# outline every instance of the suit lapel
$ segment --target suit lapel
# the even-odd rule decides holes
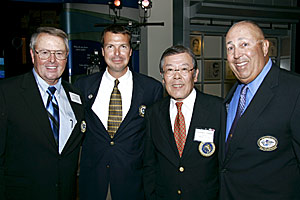
[[[104,72],[105,71],[103,71],[99,73],[99,76],[95,76],[93,80],[92,78],[90,81],[90,86],[86,92],[84,97],[86,101],[86,115],[93,120],[90,120],[94,122],[100,122],[98,123],[93,124],[93,126],[97,126],[100,132],[107,131],[105,127],[102,123],[101,121],[92,109],[94,102],[98,93],[101,82]],[[109,139],[109,136],[107,132],[107,136]]]
[[[128,124],[128,123],[132,121],[132,118],[136,117],[139,113],[139,107],[144,104],[143,103],[144,92],[145,92],[141,86],[140,85],[139,75],[138,77],[135,72],[132,71],[133,79],[133,91],[130,108],[124,119],[121,124],[115,135],[116,139],[120,135],[119,133],[123,131],[126,127]]]
[[[244,140],[246,140],[249,135],[247,131],[245,130],[249,130],[251,126],[252,127],[255,122],[255,121],[268,105],[269,103],[272,99],[274,95],[272,88],[278,85],[279,68],[276,66],[272,66],[272,67],[257,91],[251,102],[239,120],[237,126],[235,130],[235,135],[232,139],[230,143],[228,151],[226,155],[225,162],[228,162],[238,147],[238,146],[242,145]]]
[[[160,151],[165,154],[168,159],[174,163],[174,165],[177,165],[179,159],[179,155],[176,144],[173,131],[171,125],[169,112],[170,102],[170,97],[166,97],[162,102],[159,109],[160,111],[160,115],[156,116],[158,117],[159,126],[158,130],[159,130],[158,134],[156,134],[158,138],[157,137],[157,142],[161,144],[162,148],[161,147]]]
[[[31,110],[33,118],[32,120],[34,120],[41,131],[49,141],[53,147],[53,148],[57,149],[57,147],[52,131],[48,117],[47,112],[42,100],[38,87],[33,74],[32,72],[31,72],[24,75],[22,86],[23,89],[22,94],[27,104],[29,109]]]

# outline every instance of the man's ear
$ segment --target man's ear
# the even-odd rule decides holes
[[[264,39],[262,43],[262,48],[264,55],[265,58],[268,54],[269,48],[269,41],[265,39]]]

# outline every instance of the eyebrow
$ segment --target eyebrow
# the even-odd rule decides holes
[[[243,38],[238,38],[238,41],[245,40],[250,40],[248,38],[242,37]],[[232,44],[233,42],[234,41],[230,41],[225,44]]]
[[[179,65],[177,66],[189,66],[189,64],[188,63],[184,63]],[[175,65],[171,64],[166,64],[166,67],[170,66],[171,67]]]

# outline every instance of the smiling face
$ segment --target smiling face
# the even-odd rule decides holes
[[[34,68],[37,74],[50,85],[55,85],[58,81],[58,80],[62,75],[65,69],[66,64],[67,62],[67,58],[63,60],[60,60],[56,59],[55,55],[51,54],[49,58],[44,60],[45,59],[40,59],[38,54],[32,49],[31,48],[30,52],[33,64],[34,64]],[[66,52],[66,47],[64,41],[61,37],[55,36],[46,33],[42,33],[38,35],[36,42],[35,47],[34,47],[36,51],[44,50],[57,51],[61,51]]]
[[[127,68],[132,52],[132,50],[130,46],[130,39],[128,35],[119,33],[116,34],[111,32],[107,32],[104,36],[103,43],[102,54],[104,57],[105,61],[108,66],[108,71],[113,77],[118,78],[124,75],[127,71],[128,67]]]
[[[240,22],[232,27],[228,32],[226,36],[227,58],[229,64],[231,69],[235,75],[242,83],[247,84],[254,80],[260,73],[264,67],[268,60],[267,52],[268,54],[269,41],[265,40],[263,34],[259,28],[248,22]]]
[[[197,68],[195,73],[193,67],[192,57],[187,53],[182,53],[178,54],[172,55],[164,57],[163,71],[165,72],[169,69],[171,69],[176,70],[174,74],[175,75],[169,76],[167,76],[166,73],[163,73],[163,82],[169,95],[173,98],[178,101],[181,101],[185,99],[191,92],[194,86],[194,82],[198,81],[197,80],[198,74],[199,72]],[[182,74],[178,71],[177,70],[184,69],[184,68],[189,69],[188,73],[184,75],[185,74]]]

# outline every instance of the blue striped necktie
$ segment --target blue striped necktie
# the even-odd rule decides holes
[[[53,133],[55,140],[58,146],[59,138],[59,110],[58,103],[54,95],[54,94],[56,90],[57,89],[53,86],[49,86],[47,92],[49,95],[47,102],[46,108],[48,113],[48,115]]]
[[[237,109],[236,114],[227,138],[226,145],[226,153],[228,149],[228,145],[232,138],[238,121],[243,113],[246,105],[246,98],[248,87],[247,85],[244,85],[241,90],[240,96]]]

